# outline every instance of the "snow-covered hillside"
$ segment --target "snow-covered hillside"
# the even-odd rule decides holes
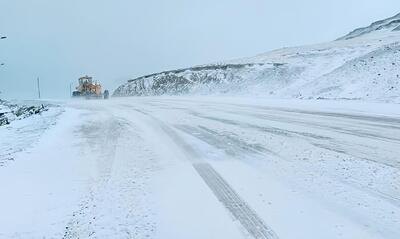
[[[356,29],[345,36],[338,39],[339,40],[345,40],[357,37],[376,31],[383,30],[400,31],[400,13],[392,17],[372,23],[370,26]]]
[[[400,102],[400,67],[400,30],[400,15],[374,23],[369,27],[358,29],[335,41],[316,45],[286,48],[265,53],[254,57],[158,73],[145,76],[130,80],[115,90],[114,96],[125,96],[195,94],[256,95],[277,98],[298,98],[357,99],[379,101]]]

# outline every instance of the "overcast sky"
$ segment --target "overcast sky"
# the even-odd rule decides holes
[[[389,17],[400,12],[400,0],[394,0],[255,0],[107,0],[0,0],[0,34],[9,37],[5,40],[0,40],[0,63],[4,62],[5,66],[0,66],[0,97],[13,98],[36,98],[36,77],[41,77],[42,95],[46,98],[68,98],[70,82],[76,84],[78,77],[87,74],[92,76],[103,84],[105,88],[112,90],[130,78],[164,70],[185,67],[228,59],[250,56],[281,47],[315,43],[333,40],[358,27],[369,25],[373,21]]]

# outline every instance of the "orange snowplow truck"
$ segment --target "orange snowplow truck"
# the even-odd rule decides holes
[[[76,92],[75,90],[72,94],[73,97],[77,97],[96,98],[101,98],[103,97],[102,88],[100,84],[96,82],[93,81],[93,78],[86,75],[87,76],[80,77],[78,81],[79,81],[79,84],[76,88]]]

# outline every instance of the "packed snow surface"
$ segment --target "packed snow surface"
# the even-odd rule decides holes
[[[115,90],[113,96],[137,96],[193,94],[200,95],[228,95],[259,96],[273,98],[323,99],[340,99],[391,102],[400,103],[400,30],[400,14],[393,17],[377,22],[368,27],[359,29],[335,41],[315,45],[285,48],[269,52],[248,58],[156,73],[130,80]]]
[[[17,130],[4,134],[3,127],[20,128],[19,123],[44,126],[41,121],[50,123],[28,150],[12,153],[13,161],[0,167],[0,238],[158,238],[162,239],[223,238],[389,238],[396,239],[400,237],[400,160],[400,109],[398,104],[363,103],[354,101],[304,100],[273,100],[264,98],[228,97],[154,97],[120,98],[107,101],[71,101],[59,107],[62,114],[45,114],[28,118],[0,128],[0,147],[19,141],[18,137],[35,135],[37,129],[31,125],[32,132]]]

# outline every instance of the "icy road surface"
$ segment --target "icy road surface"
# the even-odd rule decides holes
[[[9,151],[13,161],[0,166],[0,238],[158,238],[162,239],[223,238],[400,238],[400,105],[355,102],[259,100],[242,98],[180,97],[117,98],[106,101],[72,101],[62,104],[63,111],[28,150]],[[7,137],[1,128],[0,146],[11,148],[25,135],[29,137],[30,131],[19,132],[17,137],[12,137],[13,125],[9,125]]]

